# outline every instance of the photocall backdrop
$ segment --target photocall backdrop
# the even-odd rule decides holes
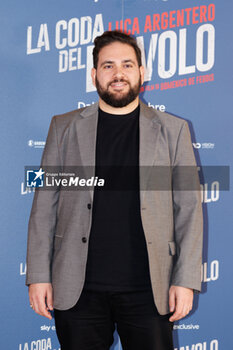
[[[1,2],[1,94],[2,98],[0,139],[2,156],[1,182],[1,206],[2,219],[1,230],[1,287],[0,291],[1,309],[1,325],[0,348],[7,350],[59,350],[59,344],[56,336],[54,322],[35,314],[29,307],[28,292],[25,286],[27,226],[34,192],[26,188],[24,180],[24,167],[28,165],[39,165],[52,115],[63,113],[96,102],[98,97],[90,79],[92,60],[93,39],[107,29],[120,29],[135,35],[141,48],[146,72],[145,82],[141,92],[141,99],[153,108],[168,112],[185,119],[189,122],[193,145],[198,165],[205,166],[232,166],[233,143],[232,134],[233,123],[231,110],[233,34],[232,17],[233,3],[229,1],[141,0],[107,0],[33,1],[26,0],[18,2]],[[194,309],[189,316],[175,324],[174,331],[175,350],[229,350],[233,348],[232,331],[232,248],[233,244],[232,229],[232,191],[221,191],[219,178],[213,172],[211,179],[203,180],[201,184],[204,215],[204,248],[202,274],[203,292],[195,298]],[[112,349],[121,350],[121,345],[116,331]]]

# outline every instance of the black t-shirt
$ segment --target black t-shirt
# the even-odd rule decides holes
[[[89,289],[119,291],[147,289],[151,288],[147,250],[145,238],[141,220],[140,209],[139,184],[139,105],[133,112],[123,115],[114,115],[106,113],[99,109],[99,114],[97,130],[96,153],[96,171],[95,175],[100,178],[104,178],[106,183],[110,183],[109,188],[95,188],[94,193],[92,221],[92,225],[90,234],[87,265],[86,272],[85,287]],[[133,184],[134,191],[131,189]],[[130,172],[126,170],[130,168]],[[112,188],[116,185],[115,189]]]

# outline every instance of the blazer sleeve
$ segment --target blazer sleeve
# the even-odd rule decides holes
[[[59,189],[47,190],[37,188],[35,192],[30,216],[28,228],[27,256],[26,261],[27,261],[26,284],[27,285],[34,283],[47,283],[51,282],[51,263],[53,251],[53,243],[56,226],[56,218],[57,206],[59,198]],[[56,124],[56,117],[53,117],[50,126],[43,154],[41,164],[42,169],[48,166],[53,166],[57,167],[61,164],[60,159],[58,144]]]
[[[199,178],[188,125],[185,120],[181,127],[176,147],[173,168],[173,203],[174,225],[174,232],[177,251],[176,260],[173,269],[171,284],[190,288],[197,292],[201,291],[201,271],[202,257],[203,235],[203,218]]]

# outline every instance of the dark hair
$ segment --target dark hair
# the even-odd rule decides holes
[[[141,56],[141,51],[137,44],[136,39],[133,37],[129,35],[118,30],[114,30],[112,31],[106,31],[100,36],[96,37],[94,41],[93,58],[93,65],[95,69],[97,68],[99,53],[102,48],[114,42],[120,42],[124,44],[130,45],[134,49],[136,56],[138,64],[140,67],[142,65]]]

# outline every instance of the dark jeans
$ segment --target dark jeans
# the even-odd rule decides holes
[[[54,312],[57,336],[61,345],[61,350],[108,350],[113,342],[113,335],[116,323],[118,333],[124,350],[173,350],[173,346],[172,333],[173,323],[169,322],[170,314],[163,316],[159,315],[153,299],[152,291],[122,292],[110,292],[94,291],[83,289],[80,297],[76,305],[70,309],[64,311],[54,310]]]

